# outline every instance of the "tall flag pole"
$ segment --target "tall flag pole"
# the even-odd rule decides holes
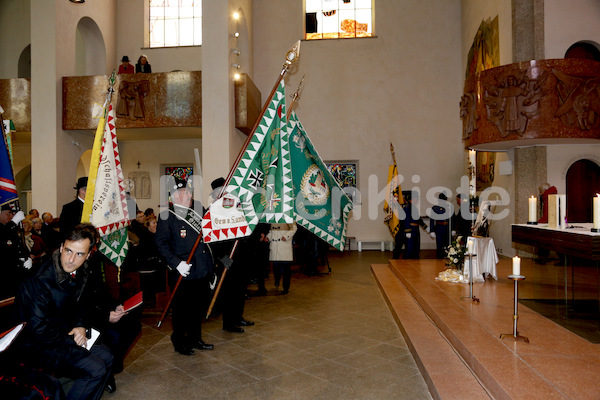
[[[300,41],[297,41],[292,48],[287,51],[282,69],[258,117],[252,130],[234,163],[226,179],[219,197],[226,193],[238,198],[249,226],[248,235],[260,221],[272,223],[283,222],[289,223],[293,222],[293,192],[290,167],[288,135],[286,123],[285,98],[283,78],[293,64],[297,62],[300,55]],[[228,269],[224,269],[208,309],[206,317],[210,316]],[[238,244],[237,239],[228,257],[233,258]]]
[[[248,136],[235,161],[226,179],[218,198],[221,198],[225,192],[230,190],[229,185],[237,171],[239,167],[245,167],[248,160],[245,152],[252,151],[257,154],[257,142],[255,139],[259,125],[264,123],[263,120],[268,109],[267,117],[273,121],[276,116],[281,119],[282,112],[285,113],[284,109],[276,108],[269,109],[279,87],[285,75],[293,64],[298,61],[300,50],[300,41],[297,41],[291,49],[287,51],[282,69],[255,123],[251,132]],[[182,279],[182,276],[180,276],[173,290],[161,317],[156,326],[160,327],[169,310],[170,305]],[[207,311],[206,318],[209,316],[215,303],[228,269],[224,269],[217,286],[212,300]],[[206,240],[203,228],[203,234],[199,235],[191,251],[187,261],[189,263],[198,245],[200,240]],[[233,258],[238,244],[237,239],[230,253],[229,258]],[[283,208],[280,201],[278,210],[282,210],[279,216],[284,215]],[[285,125],[277,127],[281,135],[282,128],[285,133]],[[256,212],[249,218],[253,221],[255,220]],[[270,194],[276,193],[271,188]],[[202,222],[206,227],[206,219]],[[288,214],[292,211],[285,210]],[[262,134],[263,138],[267,135]],[[258,221],[253,223],[255,226]],[[260,130],[264,130],[263,126]],[[279,203],[275,201],[273,204]]]
[[[118,266],[119,268],[124,260],[128,249],[127,240],[127,228],[129,220],[124,180],[117,141],[115,116],[111,101],[116,76],[114,70],[109,79],[109,86],[101,117],[97,129],[90,164],[90,172],[82,217],[82,222],[91,222],[98,231],[101,238],[99,251]]]
[[[18,195],[14,177],[13,167],[9,153],[9,149],[5,130],[4,123],[0,123],[0,128],[2,135],[2,139],[0,145],[0,205],[3,205],[18,199]],[[4,110],[0,106],[0,122],[3,122],[3,114]]]
[[[401,188],[393,144],[390,141],[390,148],[393,164],[389,165],[388,174],[388,180],[386,197],[384,205],[384,211],[386,213],[384,220],[388,228],[393,239],[400,229],[399,213],[395,212],[404,204],[404,200]]]

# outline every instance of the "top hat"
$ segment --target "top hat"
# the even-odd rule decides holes
[[[211,188],[214,190],[222,186],[224,186],[225,182],[225,180],[223,177],[219,177],[211,182]]]
[[[77,181],[76,186],[75,185],[74,189],[78,190],[81,188],[86,188],[88,183],[88,177],[80,177]]]
[[[191,190],[192,190],[192,182],[191,178],[189,179],[184,179],[180,177],[174,177],[175,185],[174,183],[173,189],[176,190],[184,188]]]
[[[121,60],[121,62],[128,62],[130,61],[128,57],[129,56],[123,56]]]
[[[1,206],[0,211],[9,211],[14,212],[13,208],[11,207],[10,203],[6,203]]]

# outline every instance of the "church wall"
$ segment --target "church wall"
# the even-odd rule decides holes
[[[545,30],[545,58],[550,59],[563,58],[568,48],[573,44],[580,41],[590,41],[600,48],[600,25],[598,22],[600,18],[600,2],[596,0],[573,0],[569,1],[557,0],[544,0]]]
[[[146,32],[145,26],[147,15],[146,6],[147,0],[117,0],[117,29],[118,33],[117,52],[116,56],[113,60],[114,67],[118,68],[121,58],[125,55],[129,56],[130,61],[134,66],[141,54],[147,54],[153,72],[168,72],[176,70],[189,71],[201,71],[201,46],[195,46],[172,48],[147,48],[144,43]]]
[[[0,3],[0,49],[2,49],[2,57],[0,57],[0,79],[12,79],[18,77],[18,64],[19,58],[23,50],[31,43],[30,26],[30,0],[2,0]]]
[[[288,94],[294,91],[303,75],[305,79],[296,112],[323,160],[359,160],[358,187],[362,195],[362,201],[354,212],[354,220],[349,221],[349,235],[362,239],[391,240],[383,221],[382,202],[376,198],[387,182],[387,172],[391,159],[389,148],[390,141],[394,144],[399,172],[405,178],[402,189],[420,188],[422,198],[421,215],[431,206],[425,201],[426,191],[435,186],[445,186],[455,191],[463,171],[463,152],[458,104],[462,90],[460,19],[460,1],[407,1],[383,0],[375,2],[375,38],[341,40],[302,41],[300,60],[296,72],[291,73],[285,81]],[[303,34],[303,17],[302,2],[274,2],[266,0],[254,0],[255,39],[254,44],[255,82],[263,94],[269,93],[280,71],[285,53]],[[423,247],[435,247],[424,235]]]
[[[164,173],[163,166],[170,165],[194,165],[195,169],[194,153],[193,149],[197,148],[201,153],[202,149],[202,141],[198,139],[184,139],[180,140],[142,141],[123,141],[119,142],[120,155],[122,162],[122,166],[125,179],[128,179],[130,172],[145,171],[149,172],[151,184],[151,197],[148,199],[137,198],[137,202],[138,206],[142,211],[150,207],[155,209],[155,213],[157,213],[160,200],[160,176]],[[139,161],[141,166],[136,165]]]

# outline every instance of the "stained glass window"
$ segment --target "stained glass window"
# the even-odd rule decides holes
[[[149,47],[170,47],[202,45],[202,0],[149,0]]]
[[[305,0],[305,40],[369,37],[372,36],[373,15],[372,14],[372,0]]]

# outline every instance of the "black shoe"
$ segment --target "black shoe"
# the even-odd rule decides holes
[[[289,293],[289,290],[288,289],[284,289],[281,293],[283,295],[285,295]]]
[[[109,393],[112,393],[116,391],[116,384],[115,379],[113,374],[111,373],[110,377],[109,377],[104,389],[106,391]]]
[[[201,350],[212,350],[214,349],[214,345],[205,343],[203,340],[199,340],[198,342],[194,344],[194,348]]]
[[[240,327],[234,326],[224,326],[223,329],[228,332],[237,333],[244,333],[244,329]]]
[[[245,320],[243,317],[238,324],[240,326],[253,326],[256,324],[253,321]]]

